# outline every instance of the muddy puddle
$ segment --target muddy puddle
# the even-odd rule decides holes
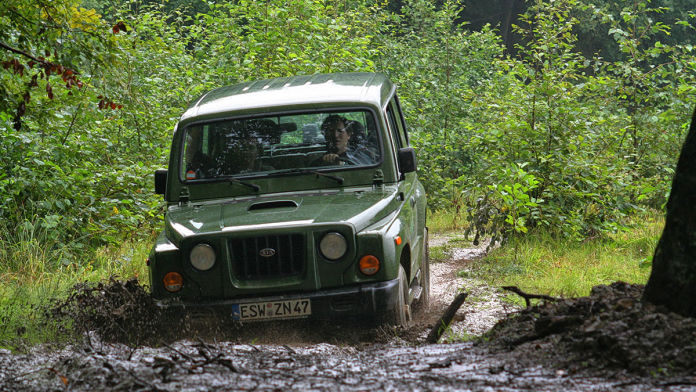
[[[133,349],[119,344],[103,344],[88,352],[66,349],[59,352],[41,354],[42,361],[38,362],[39,353],[15,357],[10,364],[6,355],[0,356],[5,387],[9,390],[105,390],[142,391],[268,390],[344,390],[348,391],[385,390],[428,390],[439,391],[462,390],[488,391],[543,390],[613,390],[616,385],[601,379],[591,378],[573,378],[559,372],[538,367],[519,369],[508,366],[505,358],[492,356],[468,343],[412,347],[407,345],[372,345],[364,347],[340,346],[324,343],[302,347],[283,345],[262,345],[179,341],[166,347]],[[7,374],[8,370],[21,369],[19,373]]]
[[[543,304],[525,309],[514,307],[503,299],[504,293],[476,279],[460,277],[458,273],[483,255],[486,246],[475,247],[456,240],[445,261],[431,264],[432,306],[426,314],[420,314],[408,329],[375,327],[355,319],[338,323],[304,320],[238,325],[213,315],[179,316],[160,314],[138,282],[113,281],[75,291],[70,298],[52,307],[50,317],[66,319],[65,329],[75,332],[74,343],[64,347],[38,346],[22,352],[0,351],[0,391],[110,390],[119,391],[293,390],[310,391],[340,390],[349,391],[385,390],[398,391],[603,391],[696,390],[696,326],[692,320],[665,313],[639,302],[640,286],[621,284],[597,287],[592,296]],[[439,344],[430,345],[423,343],[433,325],[460,289],[470,294]],[[453,240],[446,237],[432,237],[431,247]]]

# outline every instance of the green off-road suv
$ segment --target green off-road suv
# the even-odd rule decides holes
[[[412,305],[427,307],[429,300],[429,268],[427,254],[426,201],[424,190],[416,175],[416,155],[409,142],[395,87],[382,73],[348,73],[290,77],[238,84],[206,93],[189,107],[175,128],[168,169],[155,172],[155,192],[163,194],[167,204],[164,230],[158,238],[148,260],[152,294],[163,307],[213,308],[241,321],[312,317],[356,316],[399,325],[408,324]]]

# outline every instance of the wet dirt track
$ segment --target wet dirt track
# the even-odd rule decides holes
[[[456,273],[481,254],[479,249],[454,249],[451,260],[432,265],[433,303],[431,310],[407,330],[367,327],[356,322],[333,324],[303,320],[235,326],[229,329],[187,334],[187,338],[156,344],[131,347],[122,344],[102,342],[96,334],[85,335],[82,343],[54,350],[47,346],[36,347],[23,355],[0,349],[0,391],[84,391],[99,390],[132,391],[280,390],[317,391],[453,391],[647,391],[652,390],[685,391],[696,390],[696,379],[686,377],[674,378],[639,376],[616,370],[585,372],[533,360],[536,351],[552,358],[557,346],[548,340],[527,342],[514,351],[497,349],[486,344],[461,343],[428,345],[422,343],[433,323],[462,286],[480,300],[465,303],[460,310],[451,329],[441,341],[453,341],[465,335],[480,335],[508,313],[518,311],[504,304],[498,291],[474,280],[458,278]]]
[[[422,346],[374,345],[361,348],[321,344],[303,347],[222,343],[212,344],[200,342],[180,341],[169,346],[156,349],[144,347],[134,350],[122,345],[102,345],[94,352],[76,351],[69,349],[56,353],[19,356],[0,355],[2,390],[32,391],[39,390],[195,391],[217,390],[262,391],[278,390],[319,391],[335,390],[356,391],[454,391],[599,391],[690,390],[688,386],[651,385],[639,380],[604,379],[570,376],[561,371],[534,367],[518,368],[505,356],[493,355],[468,343]]]

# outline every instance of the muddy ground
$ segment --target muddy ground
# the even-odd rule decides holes
[[[642,287],[619,283],[595,288],[591,296],[544,303],[523,310],[504,301],[504,293],[477,280],[459,278],[456,272],[474,265],[484,248],[452,247],[448,261],[432,264],[432,305],[428,314],[421,314],[409,329],[377,328],[358,322],[329,323],[300,320],[239,326],[213,317],[170,319],[148,305],[146,293],[134,282],[112,281],[96,287],[84,286],[75,291],[71,300],[50,308],[49,317],[73,317],[75,324],[93,332],[78,334],[76,342],[64,347],[40,346],[21,352],[0,351],[0,390],[54,391],[121,390],[125,391],[270,390],[338,390],[355,391],[378,390],[548,391],[593,391],[696,390],[696,321],[675,315],[638,301]],[[423,344],[428,332],[458,291],[463,289],[470,293],[450,329],[436,345]],[[448,239],[432,238],[432,246]],[[99,312],[77,312],[91,307]],[[127,341],[139,344],[117,343]]]

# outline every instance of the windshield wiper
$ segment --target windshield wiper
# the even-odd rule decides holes
[[[228,179],[230,183],[234,183],[243,185],[252,189],[256,192],[259,192],[260,188],[261,187],[256,184],[252,183],[237,179],[237,178],[232,177],[228,178]]]
[[[337,182],[341,185],[343,184],[344,180],[342,177],[329,174],[312,169],[286,169],[273,174],[283,174],[287,173],[296,174],[313,174],[331,179]]]

